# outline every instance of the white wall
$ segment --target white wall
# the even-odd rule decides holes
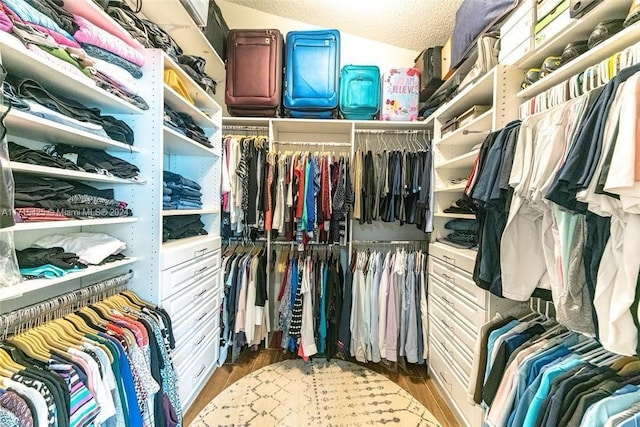
[[[413,66],[415,59],[419,52],[382,43],[341,32],[341,66],[348,64],[371,65],[378,65],[383,73],[388,68]],[[287,31],[298,30],[310,30],[321,29],[321,27],[263,12],[223,0],[218,0],[217,3],[220,7],[226,22],[230,28],[258,28],[272,28],[280,30],[286,38]],[[394,31],[390,28],[381,28],[380,31]]]

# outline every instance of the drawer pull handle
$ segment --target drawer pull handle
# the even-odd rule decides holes
[[[205,271],[210,267],[207,266],[205,266],[199,269],[194,271],[193,276],[195,276],[199,275]]]
[[[198,254],[202,255],[203,254],[209,249],[207,248],[201,248],[203,249],[195,250],[194,252],[194,256],[199,256]]]
[[[202,297],[207,291],[207,289],[205,289],[203,290],[199,293],[195,295],[193,299],[196,300]]]
[[[452,276],[446,273],[442,273],[441,275],[445,278],[451,281],[455,282],[455,278]]]
[[[439,373],[441,377],[446,384],[451,385],[451,384],[446,378],[443,371],[439,371]]]
[[[195,343],[193,347],[196,348],[205,340],[206,336],[207,335],[203,335],[198,341],[198,342]]]
[[[200,377],[204,372],[206,368],[207,367],[203,364],[201,368],[198,373],[197,373],[195,377],[196,379]]]
[[[199,318],[198,317],[194,323],[196,324],[202,320],[207,314],[207,312],[203,312],[201,316]]]

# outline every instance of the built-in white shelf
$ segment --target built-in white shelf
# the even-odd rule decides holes
[[[113,184],[145,184],[143,182],[107,176],[94,173],[85,172],[42,166],[10,161],[9,166],[13,172],[20,172],[35,175],[45,176],[77,181],[99,182]]]
[[[204,112],[194,105],[190,103],[183,97],[165,83],[164,86],[164,100],[169,106],[175,110],[189,115],[195,123],[206,131],[208,129],[218,129],[212,117],[207,116]]]
[[[444,122],[444,120],[455,117],[476,105],[493,105],[493,97],[494,81],[497,70],[493,68],[475,82],[466,87],[451,100],[438,109],[434,114],[440,122]]]
[[[142,4],[142,12],[147,18],[156,23],[171,35],[174,40],[183,48],[185,54],[196,55],[202,57],[206,60],[205,71],[217,84],[216,93],[214,98],[226,114],[226,106],[224,102],[226,69],[225,64],[208,40],[200,28],[194,21],[180,0],[145,0]]]
[[[215,156],[220,156],[220,153],[213,149],[205,146],[189,138],[177,131],[165,125],[163,128],[163,136],[164,154],[174,155],[195,156],[204,156],[208,157]]]
[[[62,143],[82,147],[100,149],[107,151],[134,152],[141,152],[138,147],[119,142],[111,139],[80,130],[45,119],[33,115],[19,110],[11,109],[5,120],[5,124],[9,135],[19,136],[23,138],[50,144]]]
[[[433,191],[436,193],[455,193],[464,191],[466,187],[467,183],[463,182],[464,183],[444,187],[438,188],[437,188]]]
[[[49,279],[42,279],[26,280],[15,286],[4,288],[0,288],[0,301],[7,300],[20,297],[25,294],[54,286],[77,279],[87,277],[99,273],[110,271],[137,262],[139,258],[129,257],[122,260],[109,263],[97,266],[90,266],[84,269],[69,273],[61,277]]]
[[[81,227],[101,225],[111,225],[131,223],[137,222],[140,219],[136,217],[120,217],[118,218],[88,219],[84,220],[49,221],[39,222],[33,222],[17,223],[12,227],[0,229],[0,231],[13,231],[18,232],[25,231],[38,230],[53,229],[66,228]]]
[[[162,210],[162,217],[171,216],[176,216],[193,215],[198,214],[202,215],[209,214],[216,214],[220,213],[220,209],[197,209],[192,210]]]
[[[555,71],[517,93],[517,98],[529,99],[557,85],[582,72],[588,67],[592,66],[608,58],[612,55],[640,41],[640,22],[635,24],[623,30],[589,50],[573,60],[565,64]]]
[[[166,53],[163,53],[164,68],[172,70],[176,73],[183,83],[194,102],[196,107],[211,114],[215,114],[221,110],[220,106],[200,85],[195,82],[187,72]]]
[[[354,126],[356,130],[396,130],[400,131],[409,130],[428,130],[433,127],[433,122],[429,123],[425,121],[392,121],[370,120],[353,120]]]
[[[272,121],[274,132],[285,133],[311,133],[328,135],[326,134],[337,134],[350,135],[353,128],[352,121],[342,120],[306,119],[275,118]]]
[[[469,152],[445,162],[436,165],[435,168],[438,169],[447,169],[468,168],[473,166],[474,162],[479,150],[474,150]]]
[[[471,147],[483,141],[489,133],[492,126],[493,113],[493,109],[492,109],[482,114],[453,132],[445,134],[441,139],[434,141],[434,144],[440,146],[458,146],[462,145]]]
[[[601,2],[597,5],[589,12],[579,19],[572,19],[568,25],[554,37],[545,41],[527,54],[517,62],[517,66],[524,70],[531,68],[539,68],[545,58],[555,55],[561,55],[567,44],[580,40],[587,40],[589,36],[593,31],[597,24],[603,21],[619,18],[625,18],[629,12],[630,6],[632,2],[629,0],[609,0]]]
[[[3,65],[11,75],[30,78],[38,82],[46,88],[91,107],[99,107],[102,114],[141,114],[142,110],[126,101],[98,87],[90,78],[82,79],[71,77],[62,70],[57,69],[39,57],[32,54],[16,37],[4,32],[0,32],[0,51]]]
[[[470,219],[476,219],[476,218],[475,214],[465,214],[437,212],[438,213],[434,213],[434,217],[441,218],[451,218]]]

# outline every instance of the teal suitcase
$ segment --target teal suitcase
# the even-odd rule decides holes
[[[340,100],[339,105],[342,116],[347,119],[354,120],[370,120],[377,117],[380,109],[380,102],[381,80],[379,67],[371,65],[346,65],[341,69],[340,82]]]

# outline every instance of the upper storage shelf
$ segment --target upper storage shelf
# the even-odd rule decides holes
[[[564,30],[560,32],[553,38],[547,41],[543,44],[532,50],[519,61],[517,66],[522,69],[526,69],[534,67],[539,67],[547,56],[560,55],[567,44],[580,40],[586,40],[599,22],[617,18],[624,18],[629,12],[631,0],[608,0],[600,3],[583,17],[573,21]]]
[[[9,73],[16,76],[31,78],[47,88],[52,89],[87,106],[100,108],[102,113],[111,114],[142,114],[141,110],[135,106],[100,88],[89,78],[81,80],[68,76],[65,72],[52,67],[45,61],[31,54],[19,40],[8,33],[0,32],[0,53],[2,57],[2,63]]]
[[[586,68],[594,65],[633,44],[640,41],[640,23],[637,23],[625,29],[574,59],[547,76],[541,79],[530,86],[522,90],[517,94],[518,98],[529,99],[567,80],[578,73],[583,72]]]
[[[226,113],[224,99],[226,70],[224,62],[217,53],[184,7],[180,0],[145,0],[142,4],[142,13],[148,18],[170,34],[173,39],[181,46],[185,54],[198,55],[206,60],[205,72],[217,83],[216,94],[214,98]]]
[[[481,77],[479,80],[462,90],[454,99],[448,102],[441,107],[434,114],[441,122],[450,118],[455,117],[464,112],[471,107],[478,105],[493,105],[494,82],[497,70],[496,67]]]
[[[183,70],[181,66],[174,61],[165,53],[163,53],[164,68],[166,69],[173,70],[178,76],[184,84],[196,107],[201,110],[206,112],[212,116],[221,111],[220,105],[200,86]]]
[[[140,148],[123,143],[104,137],[80,130],[45,119],[33,115],[19,110],[11,110],[5,119],[5,124],[10,135],[18,136],[50,144],[63,143],[87,148],[102,149],[108,151],[133,152],[140,152]]]

